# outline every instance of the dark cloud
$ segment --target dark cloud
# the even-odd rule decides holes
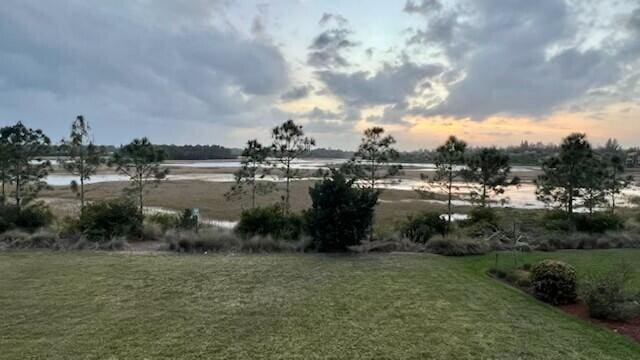
[[[336,25],[340,27],[344,27],[348,25],[348,20],[342,16],[338,14],[328,13],[324,12],[318,24],[322,26],[328,25],[331,21],[335,21]]]
[[[309,65],[317,68],[336,68],[345,67],[351,64],[343,52],[360,45],[349,37],[354,33],[347,27],[348,23],[346,19],[339,15],[324,13],[320,21],[320,25],[325,25],[331,20],[335,20],[336,27],[325,30],[315,37],[309,47],[310,51],[308,55],[307,62]]]
[[[404,118],[408,113],[409,107],[409,103],[405,101],[393,105],[387,106],[383,109],[382,115],[374,115],[367,117],[367,121],[371,123],[378,124],[398,124],[407,125],[408,123]]]
[[[603,47],[591,48],[581,46],[576,40],[580,31],[576,20],[564,1],[554,0],[543,0],[537,1],[519,0],[513,1],[486,0],[467,2],[465,7],[448,8],[432,6],[428,9],[415,5],[409,9],[425,18],[426,26],[412,34],[408,43],[424,47],[441,49],[451,65],[451,74],[463,74],[461,79],[443,83],[449,95],[444,102],[423,113],[427,115],[441,115],[457,117],[469,117],[478,120],[497,114],[536,116],[546,115],[567,103],[583,97],[589,90],[613,84],[621,77],[620,54],[613,49]]]
[[[237,126],[254,124],[289,85],[289,68],[279,49],[269,42],[245,38],[232,29],[212,26],[210,16],[219,15],[222,8],[219,1],[192,1],[179,5],[172,1],[145,2],[119,1],[118,6],[108,3],[67,2],[53,9],[46,10],[39,1],[6,1],[0,4],[0,102],[7,115],[18,108],[21,97],[41,98],[42,106],[48,105],[66,115],[82,112],[108,130],[109,116],[118,116],[124,121],[143,121],[177,125],[190,120]],[[47,120],[67,123],[71,117]],[[114,129],[109,138],[121,138]]]
[[[282,94],[281,99],[285,101],[290,101],[302,99],[307,97],[313,91],[314,87],[311,85],[302,85],[300,86],[294,87]]]
[[[405,61],[398,65],[386,64],[375,74],[363,71],[351,73],[344,73],[332,71],[322,71],[316,72],[319,78],[333,95],[340,97],[347,105],[356,106],[364,106],[394,104],[405,101],[406,97],[416,94],[416,86],[426,78],[436,76],[444,70],[441,65],[420,65]]]
[[[430,14],[435,11],[440,11],[442,8],[442,4],[437,0],[422,0],[418,2],[412,0],[408,0],[405,4],[404,11],[408,13],[417,13],[421,14],[426,15]]]

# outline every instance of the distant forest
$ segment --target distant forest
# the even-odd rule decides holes
[[[240,156],[242,149],[234,148],[229,148],[218,145],[156,145],[166,152],[168,160],[201,160],[234,159]],[[559,147],[553,144],[533,143],[523,141],[520,145],[503,148],[509,156],[513,165],[539,165],[544,159],[557,153]],[[407,163],[418,162],[432,162],[435,157],[435,150],[423,150],[401,152],[398,161]],[[348,159],[353,155],[353,151],[345,151],[339,149],[317,148],[304,155],[305,158],[337,158]],[[64,154],[59,145],[51,145],[48,152],[43,156],[63,156]],[[114,152],[118,147],[110,145],[105,147],[106,151],[110,153]],[[607,149],[607,145],[601,149]],[[468,149],[473,152],[474,148]]]

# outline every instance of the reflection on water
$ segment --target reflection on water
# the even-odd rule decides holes
[[[229,168],[229,173],[199,174],[183,174],[169,175],[167,181],[193,180],[198,181],[227,183],[235,181],[231,170],[240,166],[239,160],[213,160],[198,162],[166,162],[166,166],[200,168]],[[492,197],[498,204],[504,202],[507,206],[516,208],[535,209],[544,208],[545,204],[536,199],[535,190],[535,185],[529,183],[514,187],[506,188],[504,194]],[[293,168],[310,170],[325,169],[330,166],[336,166],[348,160],[345,159],[296,159],[293,164]],[[442,188],[434,187],[429,188],[427,183],[420,180],[401,179],[392,183],[382,184],[381,187],[388,189],[411,191],[417,188],[422,188],[426,186],[428,190],[438,194],[443,194]],[[128,177],[116,174],[100,174],[92,176],[86,183],[91,184],[95,183],[129,181]],[[620,206],[631,206],[629,199],[640,195],[640,188],[635,186],[624,190],[616,199]],[[68,186],[72,180],[78,180],[73,175],[53,174],[47,178],[47,184],[54,186]],[[432,163],[401,163],[406,171],[426,171],[435,169]],[[459,183],[455,192],[458,198],[465,198],[465,194],[469,193],[470,187],[463,183]],[[274,175],[264,177],[263,181],[283,182],[283,179]],[[399,202],[419,201],[433,203],[447,203],[439,200],[428,200],[406,199]],[[513,171],[535,171],[536,167],[519,167],[515,166]],[[470,201],[462,200],[455,200],[454,205],[470,205]],[[298,179],[294,181],[309,180],[319,180],[319,178],[307,177]]]

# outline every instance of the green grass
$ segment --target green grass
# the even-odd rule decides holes
[[[0,358],[5,359],[129,359],[148,358],[317,359],[321,358],[436,359],[640,359],[640,345],[624,338],[573,318],[485,275],[485,271],[493,262],[493,257],[451,258],[420,254],[395,254],[358,256],[288,255],[236,255],[186,256],[158,254],[135,255],[119,253],[75,252],[63,253],[37,252],[0,252]],[[606,268],[622,256],[637,264],[640,260],[640,251],[573,251],[526,255],[531,258],[559,257],[575,264],[580,271],[593,267]]]

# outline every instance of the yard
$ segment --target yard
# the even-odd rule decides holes
[[[304,255],[177,255],[160,253],[52,252],[3,252],[0,256],[0,359],[37,359],[230,358],[234,359],[273,358],[481,359],[640,359],[640,344],[571,317],[487,276],[484,272],[495,262],[495,256],[452,258],[422,254],[393,254],[350,256]],[[580,273],[606,269],[623,260],[640,268],[640,250],[599,250],[528,254],[517,261],[557,257],[575,265]],[[498,261],[513,261],[512,256],[503,253]],[[633,285],[640,288],[637,277]]]

